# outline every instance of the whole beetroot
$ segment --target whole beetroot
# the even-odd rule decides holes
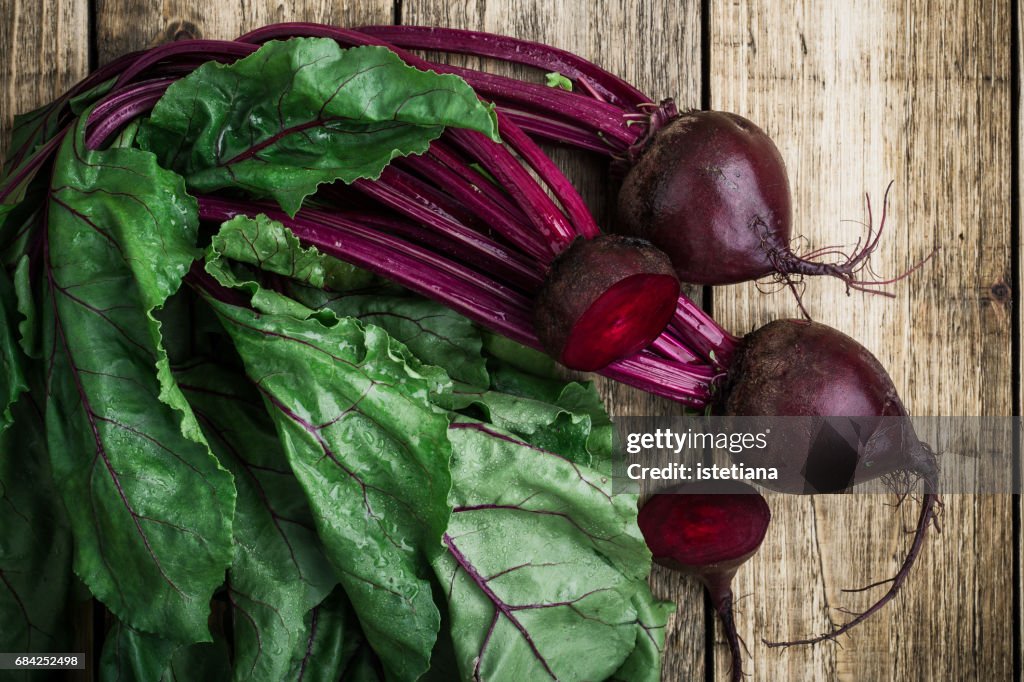
[[[853,481],[864,482],[882,477],[913,476],[922,479],[925,492],[914,538],[902,565],[886,592],[876,603],[844,625],[816,638],[774,644],[779,646],[812,643],[832,639],[854,627],[891,600],[904,583],[922,547],[926,532],[936,515],[938,467],[934,453],[917,438],[907,412],[887,372],[869,351],[845,334],[823,324],[798,320],[777,320],[746,336],[740,345],[725,393],[724,413],[732,416],[853,417],[852,443],[841,438],[821,438],[821,429],[792,429],[785,442],[770,438],[768,447],[759,452],[756,466],[776,467],[779,479],[760,482],[768,488],[789,493],[845,491]],[[742,455],[750,465],[750,451]],[[821,419],[820,426],[827,428],[827,420]]]
[[[648,239],[670,257],[681,282],[708,285],[736,283],[775,274],[788,282],[793,275],[832,275],[845,281],[848,287],[860,289],[888,282],[857,280],[857,276],[877,244],[882,228],[870,235],[860,249],[837,262],[820,262],[815,257],[839,252],[831,247],[802,258],[792,253],[792,207],[789,180],[781,154],[769,136],[751,121],[732,113],[713,111],[688,111],[666,119],[639,151],[623,182],[618,198],[617,232]]]

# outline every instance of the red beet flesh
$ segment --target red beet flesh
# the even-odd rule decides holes
[[[585,371],[596,371],[619,359],[629,356],[649,345],[665,328],[674,314],[679,293],[679,284],[668,257],[645,241],[616,235],[602,235],[593,239],[578,239],[553,262],[536,302],[534,321],[538,337],[548,352],[568,368]]]
[[[763,539],[770,521],[770,511],[763,497],[751,486],[731,481],[729,486],[718,486],[723,490],[712,493],[663,493],[652,496],[639,512],[638,524],[657,563],[699,576],[709,569],[716,571],[733,571],[755,553]]]
[[[742,679],[742,655],[733,615],[733,597],[731,581],[738,567],[755,553],[764,539],[771,517],[767,501],[753,488],[740,482],[716,482],[711,488],[707,484],[682,486],[672,492],[653,495],[639,511],[638,524],[656,563],[699,578],[705,586],[721,619],[732,656],[732,681],[737,682]]]
[[[813,643],[834,638],[851,629],[891,600],[903,585],[923,545],[924,537],[936,514],[938,466],[933,452],[915,436],[905,409],[888,374],[873,355],[853,339],[825,325],[799,320],[776,320],[744,338],[731,372],[724,405],[726,414],[742,416],[886,417],[875,422],[860,419],[855,447],[838,447],[818,440],[813,430],[791,436],[785,444],[771,444],[759,454],[756,466],[777,467],[778,481],[762,481],[763,485],[788,493],[844,491],[854,480],[861,482],[906,471],[923,479],[925,492],[914,538],[902,566],[889,585],[889,590],[872,606],[846,624],[819,637],[776,644],[783,645]],[[751,464],[749,453],[745,453],[746,464]]]

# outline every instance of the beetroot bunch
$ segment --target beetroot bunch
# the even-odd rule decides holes
[[[724,284],[774,276],[790,283],[804,274],[840,277],[849,288],[876,291],[884,282],[863,277],[868,257],[878,244],[881,226],[849,255],[827,247],[798,257],[790,248],[793,226],[788,177],[779,150],[760,128],[738,115],[721,112],[679,112],[669,100],[658,104],[628,83],[582,58],[552,47],[501,36],[448,29],[396,26],[351,29],[305,24],[280,24],[228,41],[182,41],[121,58],[98,71],[56,102],[39,123],[41,133],[11,152],[11,171],[0,185],[0,204],[12,203],[51,160],[74,119],[76,98],[103,88],[88,121],[84,144],[90,149],[104,149],[150,113],[168,89],[206,62],[233,63],[269,41],[301,37],[329,38],[342,46],[387,46],[410,67],[458,76],[484,101],[494,103],[499,140],[473,129],[449,128],[420,153],[394,159],[377,177],[322,184],[305,201],[283,202],[272,192],[251,191],[240,181],[228,191],[214,182],[218,168],[184,174],[204,224],[261,214],[286,226],[301,242],[449,306],[485,328],[546,353],[570,369],[593,371],[692,408],[735,416],[907,417],[906,411],[887,372],[867,349],[837,330],[806,320],[779,320],[741,338],[731,335],[680,291],[680,282],[703,285]],[[729,583],[736,570],[761,545],[771,517],[766,502],[746,486],[694,493],[682,490],[653,497],[641,511],[639,525],[657,561],[700,577],[725,625],[734,658],[734,680],[742,674]],[[856,452],[859,481],[904,472],[923,478],[926,492],[912,549],[887,593],[869,610],[846,625],[807,643],[838,636],[885,604],[904,583],[935,513],[938,467],[928,446],[898,447],[871,429],[860,432]],[[613,231],[602,232],[575,189],[539,145],[542,140],[605,155],[623,176]],[[807,442],[787,452],[772,452],[769,464],[784,472],[775,489],[795,493],[807,490],[807,471],[827,472],[839,465],[839,454]],[[571,90],[429,61],[408,50],[462,53],[537,67]],[[206,294],[216,285],[194,270],[185,280]],[[246,159],[259,158],[263,148],[253,148]],[[187,158],[171,155],[187,171]]]

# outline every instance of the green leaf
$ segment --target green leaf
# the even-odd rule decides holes
[[[71,617],[68,611],[72,601],[71,540],[63,507],[55,494],[46,455],[46,447],[41,408],[30,394],[24,394],[12,410],[14,421],[12,427],[0,434],[0,612],[0,651],[38,653],[72,651]],[[4,680],[34,680],[33,673],[6,671]]]
[[[454,405],[457,409],[472,406],[480,409],[486,421],[515,434],[530,444],[545,450],[553,451],[577,463],[593,467],[595,459],[603,461],[606,455],[603,444],[597,440],[605,435],[604,427],[611,424],[605,413],[593,414],[580,408],[572,401],[582,392],[589,390],[578,384],[562,384],[562,393],[552,402],[497,390],[474,392],[462,390],[456,393]],[[596,453],[590,450],[591,435],[595,435]],[[599,435],[595,430],[595,417],[597,421],[596,427],[602,429]]]
[[[71,112],[77,117],[82,114],[89,108],[103,97],[112,91],[120,77],[115,76],[91,88],[72,97],[68,102],[68,106]]]
[[[331,300],[337,295],[323,288],[329,286],[361,286],[374,281],[372,274],[321,253],[313,247],[304,248],[290,230],[280,222],[259,213],[255,218],[240,215],[222,224],[207,250],[205,270],[224,286],[243,290],[252,296],[252,304],[255,309],[270,314],[289,314],[299,318],[317,317],[329,325],[335,316],[324,312],[326,305],[314,311],[306,307],[305,299]],[[287,278],[287,286],[282,286],[291,296],[260,286],[269,272]]]
[[[221,682],[231,678],[232,668],[229,647],[225,638],[218,632],[211,643],[200,643],[180,648],[173,656],[169,667],[160,678],[160,682]]]
[[[258,311],[270,314],[284,314],[303,319],[317,314],[302,304],[283,294],[262,286],[260,282],[270,273],[297,277],[296,282],[317,287],[322,286],[326,270],[320,253],[314,249],[303,249],[290,231],[281,223],[260,214],[255,218],[237,216],[223,224],[206,252],[205,270],[223,286],[244,291],[250,295],[253,307]],[[328,314],[324,322],[330,322],[333,316]]]
[[[232,478],[209,452],[190,409],[172,378],[154,312],[178,287],[193,258],[197,219],[195,202],[185,194],[181,178],[159,167],[153,154],[131,149],[91,151],[84,147],[84,114],[74,134],[67,137],[55,163],[46,237],[43,343],[48,359],[48,399],[46,413],[49,449],[58,489],[70,510],[75,543],[75,571],[96,597],[129,626],[183,643],[208,640],[207,617],[209,600],[231,560],[231,525],[235,496]]]
[[[343,682],[385,682],[385,677],[380,670],[379,659],[371,649],[365,648],[357,651],[353,657],[342,678]]]
[[[224,223],[213,239],[210,248],[215,256],[253,265],[265,272],[271,272],[313,287],[323,287],[326,273],[325,257],[315,247],[305,248],[301,246],[297,237],[281,223],[259,213],[255,218],[240,215]],[[207,261],[215,260],[208,256]]]
[[[26,161],[37,148],[59,132],[59,114],[63,104],[58,101],[54,101],[28,112],[14,116],[12,127],[10,131],[8,148],[4,165],[4,173],[0,175],[0,180],[6,180]]]
[[[47,188],[47,163],[37,164],[30,170],[33,160],[41,155],[54,155],[58,142],[53,140],[63,133],[69,110],[76,116],[100,99],[112,89],[117,79],[113,78],[67,100],[62,97],[31,112],[15,116],[7,150],[7,157],[0,175],[0,187],[6,191],[6,196],[0,204],[0,251],[8,251],[11,233],[23,232],[26,225],[38,222],[38,209],[44,201],[41,194]],[[5,254],[5,262],[14,262],[21,253]],[[52,140],[53,144],[46,150],[41,148]],[[12,192],[7,185],[16,183]]]
[[[385,329],[390,335],[403,343],[422,362],[444,368],[452,379],[472,387],[487,388],[489,381],[486,364],[481,351],[482,345],[480,332],[468,319],[439,304],[417,296],[353,295],[335,295],[323,306],[341,317],[352,317]]]
[[[435,570],[448,595],[454,638],[464,679],[604,680],[620,668],[635,647],[637,637],[635,595],[645,590],[651,559],[635,522],[636,497],[610,494],[610,478],[521,441],[493,426],[465,421],[451,426],[453,490],[451,496],[454,511],[445,538],[446,552],[435,561]]]
[[[335,682],[341,678],[358,649],[369,650],[343,591],[337,590],[306,614],[302,636],[294,649],[288,673],[279,679],[300,680],[304,682]]]
[[[23,319],[18,325],[19,343],[23,353],[27,356],[34,359],[41,359],[41,354],[38,344],[39,321],[35,301],[31,276],[31,264],[28,256],[22,256],[18,262],[14,274],[14,285],[17,311]]]
[[[231,678],[233,668],[226,640],[220,630],[214,630],[213,642],[182,645],[155,635],[135,630],[116,620],[106,636],[100,661],[100,681],[108,682],[222,682]]]
[[[487,353],[497,359],[529,376],[550,379],[559,379],[559,367],[554,359],[542,352],[529,348],[498,334],[487,331],[483,332],[484,347]]]
[[[156,682],[169,666],[172,658],[181,645],[153,634],[144,633],[116,621],[105,636],[99,665],[100,679],[104,681],[131,682]]]
[[[562,74],[557,72],[553,72],[545,74],[546,84],[549,87],[559,88],[571,92],[573,89],[573,84],[571,80]]]
[[[17,159],[19,164],[28,158],[34,150],[54,137],[62,128],[62,116],[69,112],[77,116],[112,90],[117,80],[115,76],[67,100],[62,97],[32,111],[14,116],[8,148],[8,160]],[[14,168],[7,167],[6,178]]]
[[[292,216],[319,184],[341,180],[349,184],[359,178],[376,179],[394,157],[423,153],[447,126],[474,129],[497,139],[494,105],[484,104],[461,78],[413,69],[387,48],[367,46],[343,49],[327,38],[297,38],[267,43],[254,54],[229,65],[210,62],[172,85],[158,103],[139,136],[143,147],[157,153],[165,167],[180,171],[195,190],[208,191],[225,188],[242,189],[257,197],[272,197]]]
[[[437,547],[448,518],[447,494],[451,484],[448,466],[447,415],[430,404],[435,394],[449,389],[449,379],[441,369],[423,365],[381,329],[345,317],[329,328],[316,320],[257,313],[211,299],[247,368],[268,405],[292,467],[310,502],[320,536],[367,636],[393,680],[414,680],[426,671],[440,622],[431,594],[427,558]]]
[[[634,598],[633,603],[638,614],[636,622],[637,632],[636,646],[619,670],[610,678],[610,682],[660,682],[662,658],[668,619],[674,610],[674,605],[670,602],[660,602],[654,599],[649,590],[640,589]]]
[[[289,468],[288,461],[257,391],[242,377],[242,381],[212,363],[199,363],[177,375],[218,459],[234,476],[238,492],[233,530],[235,546],[234,561],[228,575],[227,590],[234,618],[234,660],[236,680],[284,680],[295,648],[305,631],[304,617],[329,594],[338,581],[316,537],[313,518],[299,484]]]
[[[27,253],[33,239],[42,226],[45,215],[45,200],[48,188],[48,177],[43,174],[32,177],[13,194],[8,196],[4,201],[10,203],[0,203],[0,265],[9,270],[13,268],[15,263]]]
[[[420,361],[442,367],[460,384],[444,406],[451,409],[462,409],[474,404],[483,410],[487,420],[542,448],[552,450],[583,464],[591,465],[596,457],[603,462],[610,458],[611,422],[593,385],[550,379],[538,379],[506,365],[489,376],[482,352],[481,332],[466,318],[437,303],[415,296],[347,295],[314,295],[305,299],[307,303],[320,304],[340,317],[353,317],[384,328],[389,334],[406,345]],[[485,390],[491,384],[494,390]]]
[[[11,424],[12,418],[10,409],[20,394],[28,388],[23,368],[26,359],[20,347],[16,334],[19,324],[18,302],[13,285],[4,271],[0,268],[0,434]]]

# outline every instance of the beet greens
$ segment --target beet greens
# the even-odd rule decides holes
[[[100,81],[19,122],[23,147],[11,150],[18,163],[0,183],[2,355],[3,439],[41,457],[29,467],[0,467],[2,506],[33,513],[34,529],[53,519],[53,538],[71,538],[74,557],[48,554],[49,599],[38,599],[31,583],[6,579],[0,606],[15,625],[0,634],[11,650],[33,647],[37,637],[68,642],[61,620],[72,569],[113,614],[100,669],[112,678],[150,678],[167,672],[189,679],[289,678],[299,670],[333,679],[363,672],[398,680],[463,678],[512,663],[529,678],[657,679],[669,607],[654,600],[645,581],[651,562],[636,525],[636,497],[611,494],[610,423],[592,386],[564,382],[509,359],[528,350],[514,343],[493,357],[481,329],[455,313],[381,281],[372,273],[395,276],[411,289],[456,303],[478,320],[538,346],[528,312],[547,260],[578,236],[573,222],[553,200],[532,208],[488,183],[467,149],[493,149],[494,113],[459,78],[413,71],[382,47],[341,50],[334,41],[307,40],[267,45],[257,89],[240,58],[257,50],[249,44],[202,41],[165,47],[118,62]],[[404,95],[372,120],[355,120],[344,99],[373,100],[356,76],[338,81],[286,77],[355,59],[390,72],[386,87]],[[35,567],[36,535],[17,532],[4,537],[19,546],[0,558],[0,575]],[[652,354],[607,370],[654,384],[674,365]],[[523,196],[548,195],[510,152],[502,167]],[[667,389],[706,397],[714,371],[694,359],[694,372]],[[249,121],[231,118],[246,97],[281,105]],[[31,398],[45,414],[45,445],[31,444]],[[210,119],[178,115],[201,97],[188,73],[211,88],[201,96]],[[391,165],[394,155],[425,151],[447,129],[436,154]],[[460,195],[482,197],[463,204],[427,181],[447,177]],[[456,111],[429,98],[440,90],[463,93]],[[211,83],[227,75],[236,97],[218,101]],[[533,226],[558,212],[561,227],[541,233]],[[254,161],[266,163],[273,180],[253,171]],[[28,377],[46,379],[27,394]],[[583,634],[564,637],[567,622]],[[388,144],[361,145],[382,135]],[[481,129],[454,135],[458,125]],[[446,174],[423,170],[443,163]]]

